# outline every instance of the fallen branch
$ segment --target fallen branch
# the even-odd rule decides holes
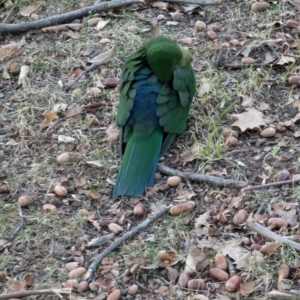
[[[298,251],[300,251],[300,243],[295,242],[285,237],[279,235],[273,232],[259,224],[258,222],[254,221],[250,221],[246,223],[248,228],[256,232],[262,236],[270,240],[274,241],[278,241],[288,245]]]
[[[92,275],[94,271],[98,266],[103,259],[104,258],[114,250],[121,244],[136,234],[140,231],[144,229],[152,222],[158,219],[162,216],[169,211],[169,207],[168,207],[161,210],[157,213],[151,218],[148,218],[136,227],[132,229],[133,230],[127,232],[121,237],[117,239],[107,248],[102,252],[95,257],[92,263],[91,263],[87,272],[85,275],[85,280],[88,280]]]
[[[174,169],[162,164],[159,164],[158,169],[160,172],[167,175],[178,176],[186,180],[189,180],[199,182],[204,182],[213,184],[218,186],[229,187],[240,188],[245,187],[249,184],[246,182],[236,181],[217,177],[209,175],[200,174],[191,172],[184,172]]]
[[[300,177],[299,179],[291,180],[282,181],[269,183],[268,184],[260,185],[246,187],[242,190],[246,191],[256,189],[260,189],[267,188],[271,187],[284,185],[287,184],[292,184],[300,182]]]
[[[70,12],[59,15],[55,15],[47,18],[35,21],[19,23],[20,24],[0,24],[0,33],[18,33],[22,32],[56,25],[64,23],[71,22],[76,19],[79,19],[86,16],[97,13],[110,10],[111,9],[125,6],[135,4],[141,4],[145,2],[142,0],[114,0],[109,2],[102,2],[102,3],[80,9]]]
[[[70,288],[64,288],[60,289],[48,289],[34,290],[30,290],[26,291],[18,292],[3,294],[0,295],[0,300],[8,299],[19,298],[35,295],[40,295],[55,294],[59,296],[61,298],[60,294],[71,294],[72,289]]]

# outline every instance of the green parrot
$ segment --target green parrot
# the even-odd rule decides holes
[[[183,132],[186,126],[188,115],[195,90],[196,81],[191,64],[193,57],[189,51],[167,37],[160,36],[152,38],[138,49],[136,53],[132,54],[125,63],[120,84],[120,100],[115,123],[121,128],[120,141],[123,154],[121,165],[113,191],[113,198],[124,195],[139,197],[147,187],[153,186],[156,168],[159,158],[164,155],[177,135]]]

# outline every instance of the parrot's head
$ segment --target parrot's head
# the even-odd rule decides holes
[[[150,39],[145,45],[146,53],[146,58],[149,65],[151,69],[160,81],[165,82],[171,80],[175,67],[179,66],[183,67],[191,63],[192,59],[192,55],[189,50],[179,46],[177,43],[170,39],[162,36],[158,36]]]

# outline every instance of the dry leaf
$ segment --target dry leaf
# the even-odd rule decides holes
[[[276,203],[273,205],[274,213],[281,217],[283,219],[291,225],[292,227],[297,225],[297,220],[298,220],[297,216],[297,212],[296,207],[300,206],[299,205],[298,203],[286,203],[288,202],[281,201],[280,203]]]
[[[151,5],[152,7],[161,9],[162,10],[167,10],[168,6],[168,3],[167,2],[157,1],[155,3],[154,1]]]
[[[271,255],[275,253],[278,248],[282,246],[282,243],[277,241],[275,242],[266,243],[265,246],[264,244],[260,250],[261,253],[265,254],[270,256]]]
[[[290,63],[294,63],[296,59],[294,57],[284,56],[282,54],[282,56],[278,61],[273,64],[278,65],[282,65]]]
[[[245,110],[247,111],[240,114],[233,114],[232,116],[237,118],[238,120],[234,122],[231,126],[235,126],[240,128],[242,132],[247,131],[245,130],[250,129],[259,128],[259,126],[267,126],[267,125],[263,118],[264,114],[257,110],[253,108],[248,108]]]
[[[19,53],[19,48],[20,50],[21,43],[13,43],[5,45],[0,48],[0,61],[3,61],[16,55]]]
[[[204,248],[203,250],[197,248],[193,248],[189,253],[186,259],[184,272],[188,274],[194,274],[205,269],[206,266],[210,264],[210,262],[211,254],[209,250]]]
[[[117,46],[113,46],[113,47],[106,51],[96,56],[87,62],[97,64],[102,64],[111,59],[115,51],[116,47]]]
[[[236,268],[243,271],[249,269],[249,266],[258,265],[263,264],[265,260],[262,253],[256,250],[250,251],[248,252],[245,248],[245,250],[247,253],[243,256],[240,259],[236,260]]]
[[[106,25],[110,23],[111,20],[110,19],[106,20],[101,19],[97,24],[95,29],[98,31],[102,30]]]
[[[57,113],[56,111],[52,110],[46,110],[43,114],[43,115],[45,118],[41,124],[40,125],[40,129],[44,129],[43,128],[51,126],[53,124],[53,120],[58,118]]]
[[[66,113],[66,117],[71,118],[69,117],[74,117],[71,119],[77,119],[75,120],[81,119],[83,118],[82,114],[81,116],[82,108],[79,104],[74,104],[74,105],[70,107]]]
[[[197,218],[195,220],[195,228],[200,227],[206,224],[207,224],[207,219],[209,218],[210,214],[210,210],[208,210],[208,211],[201,215]]]
[[[21,70],[19,76],[18,85],[22,84],[23,86],[25,82],[25,78],[26,79],[30,69],[29,66],[23,65],[21,68]]]
[[[94,219],[94,215],[90,215],[88,218],[88,221],[91,222],[94,227],[99,231],[100,231],[101,227],[99,222],[95,220]]]
[[[19,11],[20,15],[27,17],[29,16],[36,10],[37,6],[33,5],[29,5],[25,7],[21,7]]]
[[[89,190],[87,193],[87,195],[90,199],[95,200],[100,199],[100,197],[99,193],[95,190]]]
[[[242,284],[241,284],[239,292],[240,292],[240,294],[244,296],[248,294],[252,293],[255,287],[255,282],[252,280],[248,281],[247,281]]]
[[[74,23],[70,23],[72,24],[66,24],[54,26],[42,28],[42,31],[45,32],[53,32],[58,33],[62,31],[69,31],[70,29],[73,30],[78,31],[82,26],[82,24]]]
[[[244,96],[245,95],[241,95],[241,96],[243,100],[242,104],[241,104],[244,108],[248,108],[253,106],[254,101],[252,100],[254,99],[246,95]]]

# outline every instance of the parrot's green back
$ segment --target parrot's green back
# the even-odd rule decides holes
[[[130,56],[124,66],[120,86],[120,100],[116,120],[117,125],[121,127],[120,141],[124,152],[122,162],[113,192],[113,198],[124,195],[137,197],[143,193],[146,187],[153,185],[156,168],[159,159],[168,150],[176,135],[181,133],[185,129],[189,111],[195,90],[195,79],[193,70],[191,66],[192,56],[189,51],[181,47],[175,42],[162,36],[152,38],[140,48],[137,52]]]

